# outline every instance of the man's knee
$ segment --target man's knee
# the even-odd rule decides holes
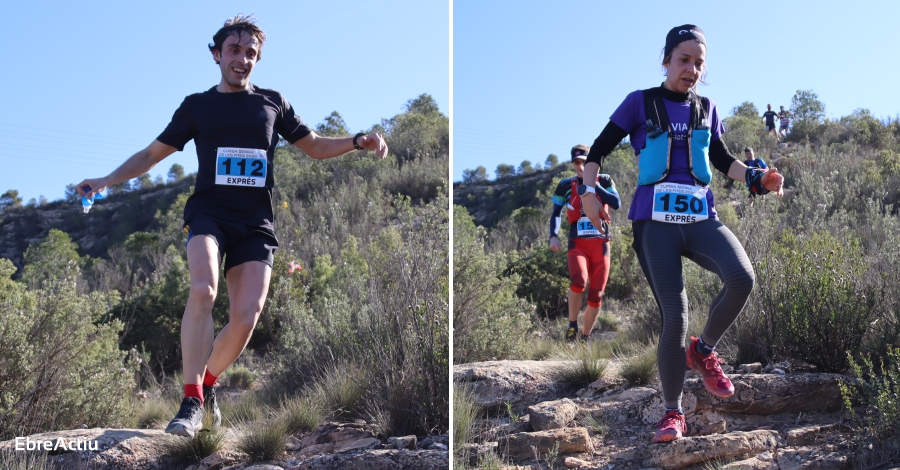
[[[216,299],[216,290],[210,283],[204,282],[192,282],[189,291],[189,303],[195,304],[199,305],[205,309],[211,309]]]
[[[235,309],[234,307],[230,313],[229,323],[234,330],[242,336],[250,337],[256,325],[260,313],[260,309],[254,308]]]

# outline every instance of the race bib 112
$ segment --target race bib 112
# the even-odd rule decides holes
[[[671,183],[659,183],[654,186],[654,198],[652,216],[652,220],[679,224],[693,223],[709,219],[708,206],[706,198],[708,187]]]
[[[264,187],[266,183],[267,169],[267,156],[265,150],[257,149],[220,147],[217,151],[216,185],[228,185],[254,187]]]

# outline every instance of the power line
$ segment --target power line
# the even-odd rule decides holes
[[[110,139],[114,139],[125,140],[133,142],[142,142],[138,140],[122,137],[105,136],[101,135],[87,134],[61,130],[44,128],[14,124],[0,122],[0,126],[10,126],[31,129],[48,131],[52,132],[56,134],[62,133],[66,133],[93,137],[97,137]]]

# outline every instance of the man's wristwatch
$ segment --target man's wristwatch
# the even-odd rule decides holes
[[[352,143],[356,150],[364,150],[364,148],[359,145],[358,146],[358,141],[359,137],[363,136],[366,134],[362,132],[358,132],[353,138]]]
[[[577,189],[577,192],[580,197],[584,197],[584,195],[588,193],[592,193],[596,194],[596,190],[594,186],[588,186],[584,184],[580,184]]]

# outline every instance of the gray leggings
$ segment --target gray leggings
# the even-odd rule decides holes
[[[713,346],[717,343],[745,305],[754,285],[755,277],[751,264],[742,246],[732,232],[717,219],[690,224],[677,224],[654,221],[633,221],[634,248],[660,310],[662,318],[662,330],[659,342],[658,355],[659,372],[666,408],[680,408],[686,369],[684,342],[688,323],[688,301],[684,286],[682,271],[682,256],[693,261],[706,270],[716,273],[725,284],[712,303],[702,337],[707,344]]]

